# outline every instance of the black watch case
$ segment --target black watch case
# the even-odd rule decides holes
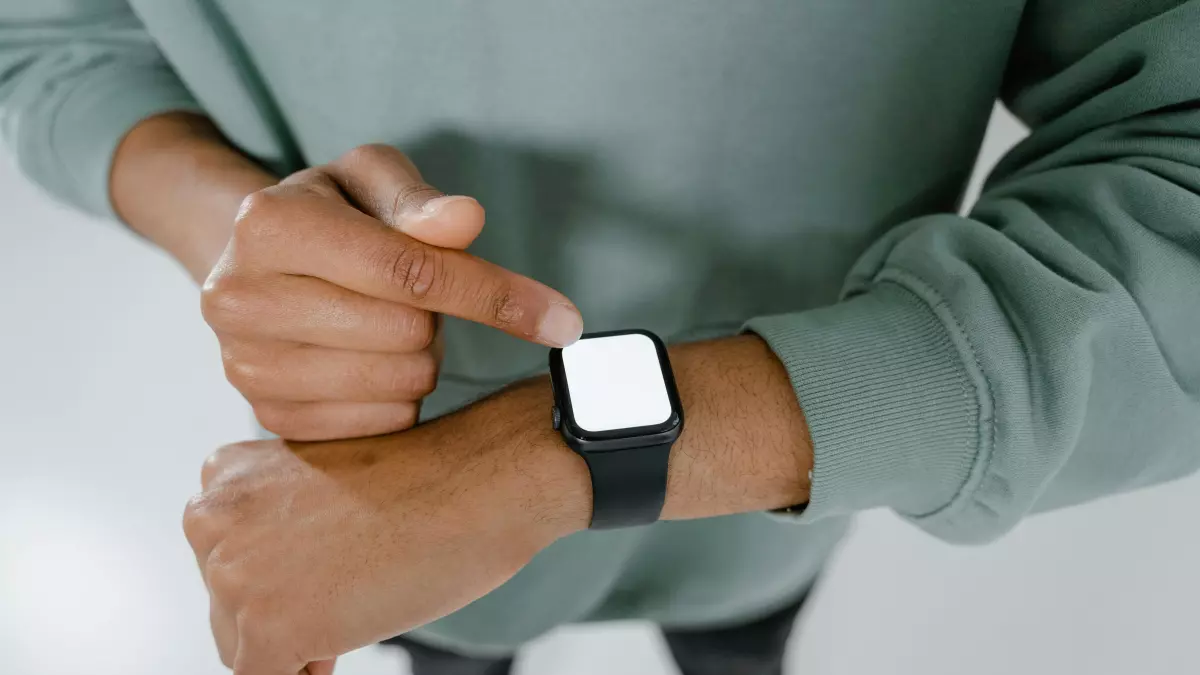
[[[568,445],[574,450],[582,454],[601,453],[642,447],[673,444],[681,433],[683,426],[683,412],[665,344],[658,336],[649,331],[638,329],[589,333],[582,335],[580,340],[620,335],[639,334],[650,338],[656,349],[671,409],[670,416],[662,424],[594,432],[583,429],[576,423],[571,406],[571,399],[563,362],[562,349],[551,349],[549,361],[555,407],[552,412],[555,428],[559,429]]]

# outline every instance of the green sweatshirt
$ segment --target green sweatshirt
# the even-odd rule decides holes
[[[889,507],[934,537],[961,543],[990,542],[1030,514],[1178,478],[1200,466],[1200,0],[751,0],[506,0],[296,2],[280,0],[0,0],[0,100],[4,135],[23,170],[55,196],[92,213],[112,215],[105,187],[112,151],[124,132],[146,115],[173,109],[204,110],[237,145],[281,172],[327,161],[358,144],[387,141],[406,151],[435,186],[481,199],[490,222],[474,253],[558,288],[577,303],[590,330],[643,326],[677,341],[750,330],[764,337],[787,368],[811,428],[815,455],[811,507],[799,518],[755,514],[572,536],[548,548],[506,586],[420,631],[419,638],[473,652],[503,652],[563,622],[642,616],[671,626],[712,625],[753,617],[788,602],[812,581],[854,512]],[[450,322],[444,376],[427,406],[435,415],[544,367],[545,350],[478,326]],[[969,217],[954,214],[997,97],[1031,127],[1033,134],[1001,163]]]

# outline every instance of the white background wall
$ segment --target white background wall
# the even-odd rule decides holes
[[[49,201],[7,166],[0,169],[0,673],[16,675],[194,675],[222,673],[208,635],[206,595],[179,527],[182,505],[198,486],[200,462],[216,446],[252,436],[247,408],[221,376],[216,342],[198,316],[196,291],[173,262],[113,226],[88,221]],[[930,539],[884,511],[865,515],[835,560],[792,645],[789,673],[854,674],[1172,674],[1200,672],[1200,478],[1032,519],[1002,541],[984,548],[955,548]],[[562,629],[531,646],[518,672],[541,675],[673,673],[649,628],[630,623]],[[341,660],[339,675],[377,675],[406,672],[397,653],[370,647]],[[988,164],[1021,133],[1011,119],[999,117],[986,146],[983,164]]]

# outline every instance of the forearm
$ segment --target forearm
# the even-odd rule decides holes
[[[668,520],[699,518],[786,507],[807,501],[812,452],[807,426],[784,368],[761,339],[750,335],[671,347],[669,352],[686,418],[685,429],[671,452],[666,501],[661,518]],[[499,427],[498,437],[509,438],[517,453],[510,461],[521,463],[535,480],[531,493],[539,496],[529,506],[541,512],[537,520],[553,519],[567,532],[586,528],[590,519],[591,491],[588,469],[582,459],[570,450],[548,419],[553,400],[548,379],[537,377],[480,404],[467,414],[479,417],[463,423],[474,428]]]
[[[114,158],[110,182],[111,199],[116,212],[128,225],[176,258],[197,282],[203,282],[226,246],[240,203],[248,194],[276,183],[277,178],[231,147],[207,118],[190,113],[167,113],[144,120],[128,133],[119,146]]]
[[[584,461],[569,449],[550,424],[551,390],[548,378],[534,378],[449,416],[391,435],[318,443],[291,443],[277,439],[224,447],[207,460],[201,478],[204,494],[188,503],[183,525],[213,599],[211,622],[224,663],[263,664],[263,671],[292,673],[447,615],[500,586],[555,540],[588,527],[591,509],[590,479]],[[693,518],[781,507],[806,500],[809,456],[805,425],[782,366],[757,337],[748,336],[672,348],[670,352],[688,422],[672,453],[664,519]]]
[[[672,347],[671,358],[686,416],[685,429],[672,452],[663,518],[669,520],[699,518],[788,507],[808,501],[808,475],[812,465],[812,448],[806,421],[782,364],[761,339],[752,335]]]

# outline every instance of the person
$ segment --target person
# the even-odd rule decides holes
[[[275,438],[220,448],[207,463],[183,523],[211,596],[213,632],[222,661],[239,675],[326,675],[339,654],[398,635],[420,673],[506,673],[519,646],[558,624],[638,617],[660,624],[684,673],[779,673],[783,645],[801,602],[854,513],[883,506],[944,541],[974,545],[999,538],[1026,516],[1181,477],[1200,466],[1200,1],[1101,0],[806,2],[338,2],[175,0],[5,1],[0,29],[0,104],[5,138],[21,169],[58,199],[127,225],[177,258],[202,287],[201,309],[220,339],[225,371]],[[593,495],[587,467],[551,426],[545,349],[576,342],[585,320],[590,331],[643,327],[666,337],[687,425],[671,452],[660,523],[641,527],[588,531]],[[1031,135],[1004,159],[968,216],[954,215],[996,98],[1031,127]]]

